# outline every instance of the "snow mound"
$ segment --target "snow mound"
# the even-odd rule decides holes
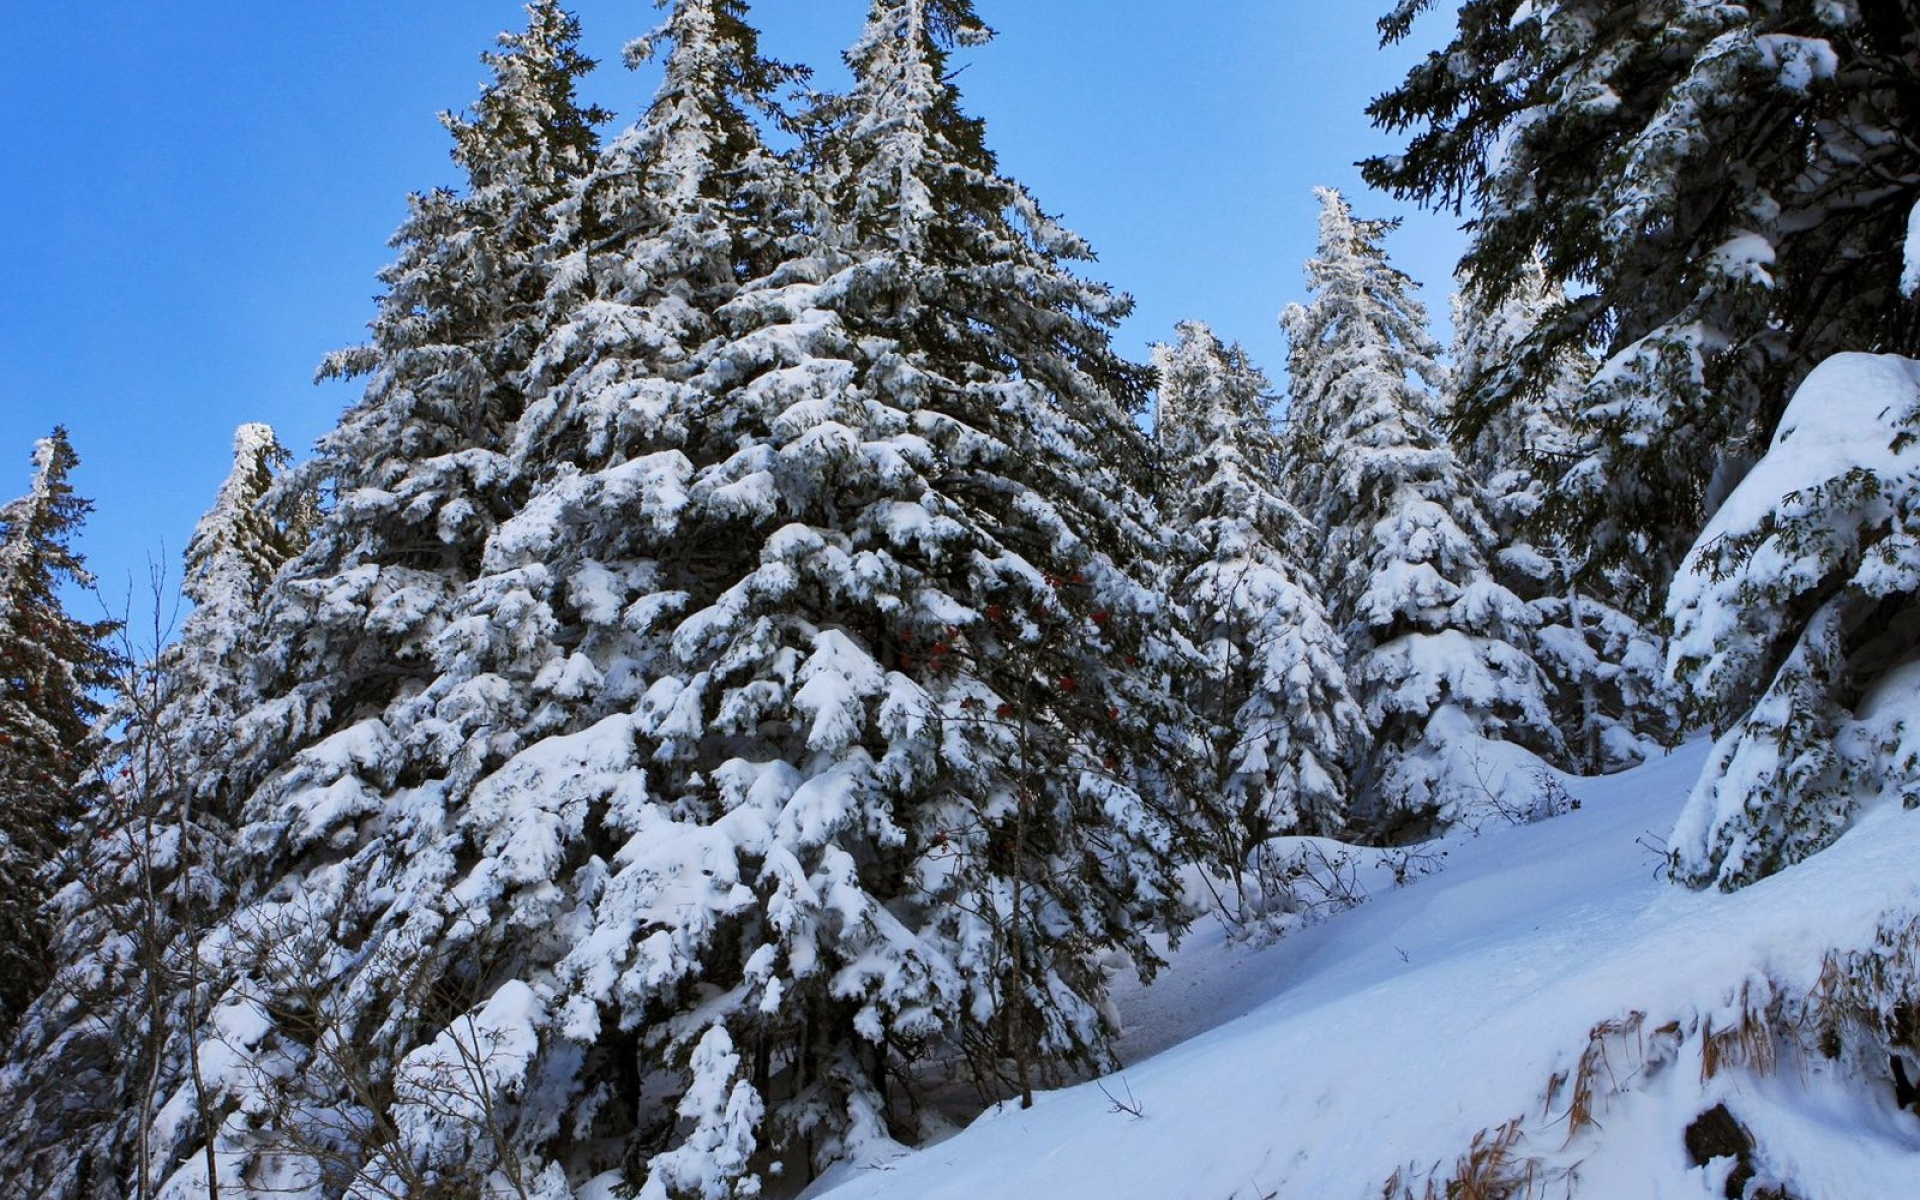
[[[1699,741],[1670,756],[1613,777],[1569,781],[1580,808],[1552,821],[1457,835],[1430,848],[1448,867],[1260,951],[1201,936],[1191,940],[1160,984],[1121,999],[1129,1017],[1162,1023],[1184,1010],[1192,1037],[1105,1080],[1039,1096],[1030,1111],[1003,1104],[948,1141],[887,1159],[841,1166],[806,1194],[834,1200],[938,1200],[1007,1195],[1067,1200],[1376,1197],[1396,1177],[1395,1195],[1449,1194],[1448,1180],[1533,1179],[1541,1190],[1465,1194],[1717,1197],[1736,1169],[1805,1197],[1910,1196],[1920,1118],[1895,1108],[1885,1054],[1832,1046],[1836,1059],[1793,1051],[1789,1017],[1816,1011],[1787,999],[1837,995],[1835,965],[1886,950],[1884,931],[1920,914],[1920,826],[1883,805],[1825,853],[1735,894],[1689,892],[1665,882],[1663,849],[1651,831],[1667,829],[1708,752]],[[1687,1127],[1724,1104],[1754,1149],[1696,1166],[1687,1152]]]

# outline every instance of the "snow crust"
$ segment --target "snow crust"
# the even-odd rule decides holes
[[[1526,1117],[1518,1152],[1578,1166],[1565,1180],[1575,1196],[1718,1196],[1729,1161],[1691,1166],[1679,1133],[1696,1115],[1723,1101],[1804,1196],[1910,1196],[1920,1120],[1894,1109],[1891,1091],[1846,1077],[1822,1060],[1783,1064],[1770,1077],[1728,1070],[1703,1083],[1695,1037],[1663,1061],[1647,1031],[1674,1020],[1683,1030],[1734,1022],[1745,992],[1767,983],[1810,989],[1828,949],[1864,949],[1887,914],[1920,911],[1920,824],[1884,806],[1825,853],[1734,894],[1688,892],[1664,881],[1656,831],[1668,828],[1709,749],[1702,741],[1619,776],[1567,781],[1582,807],[1554,821],[1455,836],[1432,848],[1447,866],[1270,947],[1237,951],[1217,934],[1193,937],[1158,985],[1118,997],[1124,1016],[1167,1039],[1184,1023],[1190,1038],[1105,1080],[1039,1096],[1031,1111],[1003,1105],[934,1147],[840,1167],[804,1194],[811,1200],[939,1200],[1001,1195],[1070,1200],[1376,1196],[1395,1170],[1447,1172],[1479,1132]],[[1549,1079],[1574,1072],[1598,1025],[1641,1013],[1641,1034],[1609,1049],[1596,1115],[1600,1123],[1568,1137],[1565,1089],[1549,1102]]]

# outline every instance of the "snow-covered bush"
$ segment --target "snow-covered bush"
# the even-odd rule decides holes
[[[1845,830],[1862,807],[1888,794],[1920,803],[1920,511],[1920,454],[1913,427],[1920,414],[1920,362],[1890,355],[1840,354],[1819,365],[1792,399],[1770,451],[1711,521],[1672,588],[1668,609],[1674,626],[1670,667],[1722,738],[1678,823],[1671,843],[1675,875],[1692,886],[1741,887],[1823,849]]]

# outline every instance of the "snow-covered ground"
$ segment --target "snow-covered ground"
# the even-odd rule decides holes
[[[1659,847],[1707,754],[1698,740],[1670,756],[1611,779],[1568,781],[1581,808],[1547,822],[1449,838],[1442,870],[1399,887],[1377,878],[1371,902],[1258,950],[1200,928],[1153,987],[1123,993],[1132,1063],[1117,1078],[1038,1096],[1031,1111],[1003,1105],[935,1146],[839,1167],[806,1193],[835,1200],[1121,1200],[1373,1199],[1398,1170],[1419,1197],[1432,1177],[1444,1183],[1478,1136],[1521,1118],[1508,1158],[1535,1162],[1537,1189],[1496,1194],[1617,1198],[1722,1197],[1731,1158],[1693,1167],[1680,1131],[1720,1102],[1754,1135],[1760,1180],[1791,1179],[1797,1200],[1897,1200],[1920,1195],[1920,1118],[1895,1108],[1884,1059],[1861,1075],[1791,1051],[1768,1072],[1735,1066],[1703,1072],[1701,1052],[1711,1031],[1737,1028],[1743,1006],[1763,1007],[1771,986],[1799,996],[1813,989],[1827,952],[1866,949],[1883,919],[1920,912],[1920,818],[1882,804],[1828,852],[1734,895],[1686,892],[1664,881]],[[1570,1131],[1568,1109],[1582,1089],[1594,1120]]]

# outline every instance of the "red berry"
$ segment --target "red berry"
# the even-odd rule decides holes
[[[1108,623],[1109,619],[1109,615],[1105,610],[1094,612],[1091,616],[1092,621],[1097,625],[1104,625]]]

